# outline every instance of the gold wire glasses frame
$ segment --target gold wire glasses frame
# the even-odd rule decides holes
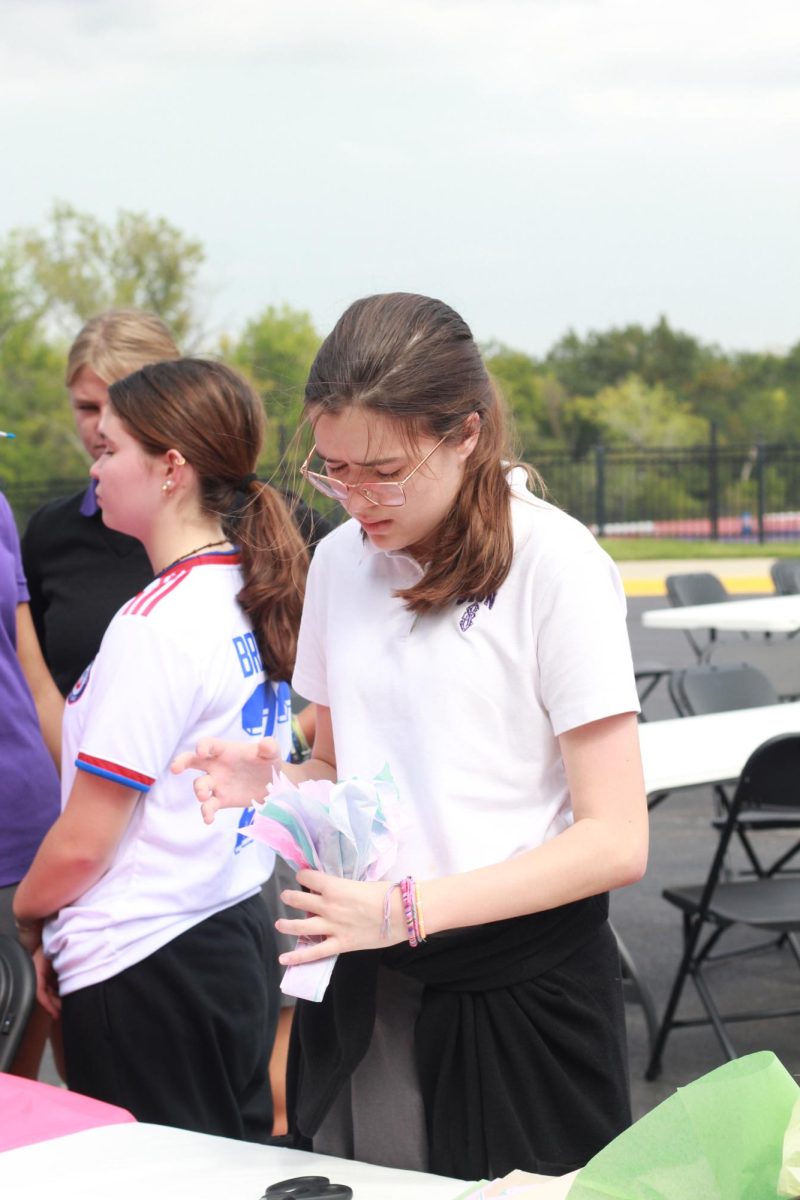
[[[350,492],[355,491],[370,503],[376,506],[402,506],[406,501],[404,487],[418,470],[422,467],[445,440],[443,436],[431,450],[412,470],[402,481],[369,481],[357,484],[349,484],[333,479],[329,475],[309,470],[309,464],[317,449],[313,446],[306,460],[300,468],[300,474],[315,488],[321,493],[346,504]]]

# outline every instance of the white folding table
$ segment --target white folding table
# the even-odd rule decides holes
[[[259,1200],[268,1185],[295,1176],[320,1175],[353,1188],[354,1200],[456,1200],[471,1186],[462,1180],[376,1166],[305,1152],[253,1144],[160,1126],[136,1123],[104,1126],[0,1153],[0,1196],[29,1200]],[[542,1182],[536,1200],[565,1200],[574,1177],[570,1175]]]
[[[800,594],[794,595],[760,597],[755,599],[732,600],[720,603],[650,609],[643,612],[641,618],[643,625],[649,628],[691,631],[705,629],[721,631],[795,634],[800,630]]]
[[[666,792],[678,789],[734,781],[738,778],[750,754],[765,740],[783,733],[800,732],[800,701],[706,715],[649,722],[638,727],[647,795],[651,800]]]

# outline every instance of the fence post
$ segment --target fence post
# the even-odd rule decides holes
[[[604,536],[606,519],[605,514],[605,448],[601,443],[597,443],[595,450],[596,480],[595,491],[595,519],[599,537]]]
[[[765,478],[766,458],[766,447],[764,441],[758,441],[756,449],[757,495],[757,514],[758,540],[762,545],[765,541],[765,529],[764,525],[766,482]]]
[[[710,421],[709,463],[709,512],[711,539],[715,541],[719,540],[719,466],[718,443],[718,429],[715,421]]]

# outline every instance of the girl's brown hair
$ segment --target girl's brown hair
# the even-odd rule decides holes
[[[66,386],[70,387],[81,368],[87,367],[108,385],[151,363],[180,357],[180,352],[168,327],[163,320],[154,314],[131,308],[119,308],[105,311],[88,320],[74,340],[68,355],[65,377]]]
[[[472,432],[476,413],[481,427],[475,448],[466,460],[463,482],[454,505],[434,536],[434,553],[420,582],[400,593],[409,610],[419,613],[440,610],[457,600],[484,600],[499,588],[510,570],[513,548],[508,472],[511,466],[503,403],[464,319],[440,300],[408,293],[391,293],[363,298],[350,306],[324,341],[311,368],[305,394],[305,408],[311,422],[322,412],[336,412],[355,404],[395,421],[411,441],[423,434],[457,444]]]
[[[220,517],[225,535],[240,546],[245,585],[236,597],[252,623],[266,672],[273,678],[289,680],[293,671],[308,559],[306,547],[284,499],[270,486],[256,479],[255,466],[263,442],[265,419],[260,399],[243,378],[221,363],[189,358],[149,365],[110,386],[109,395],[112,409],[147,453],[159,455],[176,448],[197,472],[203,511]]]

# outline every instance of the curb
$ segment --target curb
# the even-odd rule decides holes
[[[727,591],[733,594],[774,594],[774,586],[769,576],[761,575],[746,576],[740,575],[724,576],[720,577]],[[627,597],[643,597],[666,596],[666,590],[663,577],[643,578],[623,578],[624,592]],[[617,564],[621,569],[624,564]]]

